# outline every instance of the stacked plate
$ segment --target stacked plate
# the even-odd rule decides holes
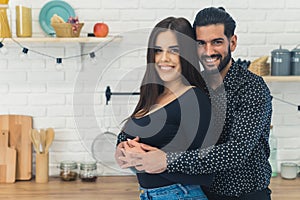
[[[41,27],[46,34],[51,36],[55,36],[55,31],[51,25],[51,19],[54,14],[56,14],[63,18],[66,23],[70,17],[75,17],[75,13],[73,8],[67,3],[65,1],[59,0],[52,0],[44,5],[41,10],[39,16],[39,22]]]

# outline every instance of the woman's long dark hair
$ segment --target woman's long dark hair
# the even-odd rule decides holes
[[[205,83],[203,79],[200,74],[200,70],[199,61],[197,53],[197,48],[195,40],[195,34],[193,29],[189,21],[183,18],[168,17],[157,24],[152,31],[149,38],[147,52],[147,68],[140,87],[140,98],[138,104],[130,117],[141,116],[149,112],[151,107],[155,104],[158,97],[164,90],[163,82],[160,78],[155,69],[155,47],[156,39],[158,34],[169,30],[173,31],[176,36],[179,47],[181,68],[181,74],[183,77],[183,84],[190,85],[198,87],[204,91],[205,91]]]

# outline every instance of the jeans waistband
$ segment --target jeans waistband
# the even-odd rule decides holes
[[[188,194],[188,189],[190,188],[197,187],[193,185],[187,185],[183,186],[182,184],[172,184],[174,185],[165,186],[157,188],[154,188],[148,189],[140,187],[140,192],[141,194],[146,193],[150,194],[153,193],[157,193],[161,191],[168,190],[176,189],[180,189],[183,193]]]

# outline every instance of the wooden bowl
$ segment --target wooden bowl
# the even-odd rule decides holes
[[[73,31],[71,23],[52,23],[51,25],[54,29],[56,33],[56,37],[79,37],[80,35],[81,30],[84,24],[85,23],[79,23],[79,25],[77,31]]]

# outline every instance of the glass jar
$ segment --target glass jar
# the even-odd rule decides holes
[[[15,7],[16,11],[16,33],[17,37],[31,37],[32,35],[32,15],[31,6],[18,5]]]
[[[77,163],[73,161],[64,161],[60,163],[60,176],[63,181],[75,181],[77,179],[78,173]]]
[[[97,178],[97,163],[95,162],[84,162],[80,164],[80,177],[83,182],[95,182]]]

